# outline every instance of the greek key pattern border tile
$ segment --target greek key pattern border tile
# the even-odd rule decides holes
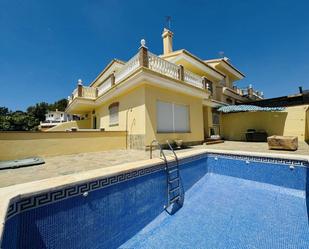
[[[6,219],[8,219],[19,213],[46,205],[75,196],[81,195],[86,192],[90,192],[95,190],[100,189],[132,179],[153,173],[165,169],[165,165],[163,162],[162,164],[129,172],[109,177],[102,178],[65,187],[61,189],[58,189],[22,198],[13,198],[11,201],[6,214]],[[252,156],[232,154],[216,153],[212,153],[208,152],[208,153],[201,154],[186,158],[180,160],[179,164],[183,165],[189,162],[209,157],[214,157],[231,159],[242,160],[247,160],[257,162],[279,164],[299,166],[309,167],[308,162],[299,160],[295,160],[276,158]],[[173,162],[169,164],[171,168],[175,163]]]
[[[107,177],[77,184],[54,190],[23,198],[14,198],[11,202],[7,211],[6,220],[14,216],[15,215],[28,210],[46,205],[75,196],[82,195],[83,193],[93,191],[99,189],[105,188],[109,186],[133,179],[139,177],[146,175],[165,169],[165,164],[158,165],[133,171],[109,177]]]
[[[288,159],[279,158],[265,157],[255,156],[243,155],[233,154],[215,153],[207,153],[208,155],[208,157],[214,157],[230,159],[234,159],[238,160],[258,162],[265,163],[279,164],[290,165],[296,166],[309,167],[309,163],[308,162],[304,160]]]

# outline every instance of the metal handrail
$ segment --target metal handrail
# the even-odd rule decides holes
[[[174,155],[176,162],[178,170],[179,171],[179,161],[178,157],[175,152],[168,140],[166,140],[167,144]],[[184,187],[182,183],[182,178],[179,172],[179,183],[179,184],[181,188],[182,192],[182,198],[184,202],[185,193],[184,188]]]
[[[175,158],[177,165],[179,165],[179,161],[177,156],[174,150],[168,140],[166,140],[166,142],[173,154]]]
[[[156,142],[159,147],[160,151],[160,158],[161,156],[162,155],[166,164],[167,164],[167,160],[162,148],[161,144],[156,140],[155,139],[153,140],[152,141],[150,145],[150,159],[152,159],[152,151],[153,143]]]

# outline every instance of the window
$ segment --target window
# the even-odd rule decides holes
[[[232,104],[233,102],[231,98],[226,98],[226,102],[229,104]]]
[[[157,101],[157,132],[190,132],[189,119],[189,107],[185,105],[180,105],[178,104],[159,101]]]
[[[119,102],[116,102],[112,104],[109,107],[109,126],[117,126],[119,123]]]
[[[216,125],[220,125],[220,117],[219,113],[215,112],[213,112],[212,115],[213,124]]]
[[[212,112],[212,124],[213,124],[210,130],[210,135],[220,135],[220,117],[219,113],[216,112]]]
[[[207,78],[206,83],[205,89],[206,87],[212,94],[213,92],[213,83],[209,80]]]
[[[97,120],[96,116],[93,116],[93,129],[97,129]]]

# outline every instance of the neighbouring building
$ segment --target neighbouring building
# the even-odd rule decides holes
[[[67,122],[73,120],[73,115],[62,111],[58,111],[58,109],[54,110],[56,111],[48,111],[45,115],[45,121],[41,122],[40,123],[40,130],[44,130],[43,131],[53,127],[59,124],[60,123]]]
[[[222,120],[221,125],[221,133],[224,138],[230,140],[234,140],[245,141],[246,139],[245,134],[247,130],[265,131],[269,136],[273,135],[290,136],[297,136],[299,141],[309,141],[309,90],[303,90],[301,86],[299,93],[279,97],[247,102],[245,106],[240,105],[236,106],[224,107],[226,109],[232,108],[230,113],[224,113],[220,116]],[[272,111],[266,110],[278,107],[284,110],[278,111]],[[264,111],[257,111],[258,107],[264,108]],[[245,111],[240,109],[244,108],[249,109]],[[236,109],[233,112],[232,109]]]
[[[156,55],[150,52],[146,46],[145,40],[141,40],[141,45],[138,52],[127,62],[115,59],[111,61],[89,86],[83,86],[81,80],[69,98],[69,102],[66,113],[82,115],[90,119],[89,128],[110,131],[126,131],[129,148],[145,148],[155,139],[162,143],[168,140],[180,139],[187,143],[196,144],[203,142],[205,138],[213,134],[220,134],[220,116],[215,109],[223,105],[242,103],[263,98],[263,94],[255,90],[250,86],[246,89],[240,89],[235,86],[235,82],[241,80],[246,76],[232,64],[227,57],[209,60],[202,59],[183,49],[175,51],[173,49],[173,33],[165,28],[162,35],[163,41],[163,55]]]

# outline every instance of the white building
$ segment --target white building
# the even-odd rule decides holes
[[[65,122],[72,121],[73,119],[73,115],[67,113],[62,111],[58,111],[56,108],[56,111],[49,111],[49,112],[45,114],[45,121],[41,122],[40,125],[40,129],[43,130],[53,127],[60,123]]]
[[[62,111],[58,111],[56,108],[56,111],[50,111],[46,114],[45,115],[45,122],[54,123],[65,122],[73,120],[73,118],[71,114],[68,114]]]

